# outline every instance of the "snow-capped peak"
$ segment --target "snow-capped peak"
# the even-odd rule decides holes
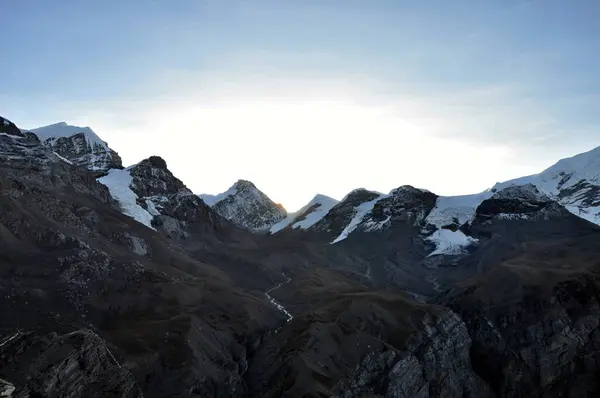
[[[65,122],[61,122],[33,129],[29,131],[37,135],[40,141],[44,142],[48,140],[52,140],[54,141],[59,138],[63,138],[70,137],[77,134],[84,134],[88,144],[101,146],[108,151],[109,149],[107,143],[100,139],[90,127],[83,127],[70,125]]]
[[[60,122],[54,124],[30,130],[28,130],[36,135],[44,145],[50,148],[60,156],[70,161],[77,166],[82,166],[94,171],[106,171],[112,168],[122,168],[121,160],[117,153],[108,147],[107,143],[101,139],[91,128],[70,125],[65,122]]]
[[[226,191],[216,195],[204,194],[199,196],[203,201],[221,215],[241,227],[253,230],[267,230],[273,225],[284,219],[288,214],[281,205],[275,203],[251,182],[246,180],[238,180]]]
[[[270,228],[270,233],[276,233],[288,227],[294,229],[298,228],[303,229],[307,229],[322,219],[339,201],[328,196],[320,194],[318,194],[310,201],[298,211],[290,214],[283,220],[277,223]]]

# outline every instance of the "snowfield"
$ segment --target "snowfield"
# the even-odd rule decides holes
[[[151,224],[154,217],[152,214],[137,204],[138,196],[131,190],[130,185],[133,180],[128,168],[123,170],[117,169],[111,169],[106,176],[99,178],[97,181],[107,187],[111,195],[119,204],[123,213],[131,217],[150,228],[154,229]],[[150,211],[155,211],[157,215],[159,213],[154,206],[149,207]]]
[[[459,231],[454,231],[446,229],[441,229],[436,231],[428,237],[424,239],[436,245],[436,249],[427,256],[430,257],[436,255],[458,255],[464,253],[467,247],[477,243],[477,239],[470,237]]]
[[[340,234],[331,244],[337,243],[347,238],[360,224],[366,215],[371,212],[377,202],[384,198],[385,198],[389,195],[381,195],[375,199],[367,202],[362,203],[355,208],[355,214],[353,218]]]
[[[270,233],[274,234],[284,229],[289,226],[294,229],[298,228],[303,229],[307,229],[322,219],[339,201],[325,195],[317,194],[309,203],[296,212],[290,214],[283,220],[273,225],[270,229]],[[304,219],[297,221],[295,220],[303,214],[309,209],[317,204],[318,206],[311,213],[307,214]]]

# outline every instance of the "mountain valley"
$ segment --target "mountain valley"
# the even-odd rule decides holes
[[[15,397],[538,397],[593,397],[600,392],[600,147],[561,161],[538,174],[500,183],[478,194],[446,197],[404,184],[384,194],[359,187],[338,201],[320,193],[296,213],[289,213],[249,181],[241,180],[219,195],[196,194],[171,172],[165,159],[154,155],[125,168],[119,155],[91,129],[62,123],[25,131],[4,117],[0,123],[0,302],[0,396],[5,390]]]

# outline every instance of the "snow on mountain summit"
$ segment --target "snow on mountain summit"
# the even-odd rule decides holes
[[[276,233],[289,227],[293,229],[299,228],[302,229],[307,229],[322,219],[339,201],[325,195],[317,194],[311,201],[296,212],[290,214],[283,220],[273,225],[270,229],[270,233]]]
[[[280,205],[275,203],[266,195],[255,186],[252,182],[244,180],[238,180],[225,192],[215,195],[204,194],[199,196],[203,201],[219,214],[242,228],[259,231],[268,230],[270,227],[284,219],[287,215],[286,210]]]
[[[60,156],[68,160],[78,166],[83,166],[93,171],[107,171],[112,168],[122,168],[121,157],[113,150],[90,128],[70,125],[64,122],[54,124],[29,130],[27,130],[37,135],[41,142],[46,146],[50,148]]]
[[[496,191],[510,186],[532,184],[541,192],[556,200],[572,213],[593,223],[600,224],[600,147],[591,150],[560,161],[540,173],[496,184],[491,191]]]

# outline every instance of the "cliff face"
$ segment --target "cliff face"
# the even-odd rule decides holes
[[[471,340],[466,327],[460,317],[450,311],[445,311],[437,317],[425,317],[422,322],[422,329],[409,338],[404,349],[399,350],[386,347],[381,351],[368,354],[347,378],[343,380],[333,388],[339,397],[352,398],[371,396],[406,398],[413,397],[494,397],[490,388],[481,380],[472,367],[470,355]]]
[[[548,397],[592,397],[600,391],[597,377],[600,364],[600,307],[598,299],[600,292],[598,276],[589,274],[565,279],[563,275],[552,274],[541,276],[536,276],[536,280],[525,281],[517,274],[527,270],[501,268],[492,272],[496,282],[486,279],[476,287],[472,285],[450,293],[440,301],[452,308],[463,318],[472,341],[471,355],[474,369],[499,397],[539,396]],[[487,292],[498,280],[507,283],[507,289],[514,290],[494,297]]]
[[[102,339],[90,330],[78,330],[61,336],[56,334],[40,335],[32,332],[15,334],[6,338],[0,347],[0,372],[12,381],[14,390],[12,397],[20,398],[41,396],[51,398],[69,398],[84,397],[99,398],[108,396],[122,398],[141,398],[143,395],[133,375],[120,364]],[[15,368],[15,363],[22,364]]]

